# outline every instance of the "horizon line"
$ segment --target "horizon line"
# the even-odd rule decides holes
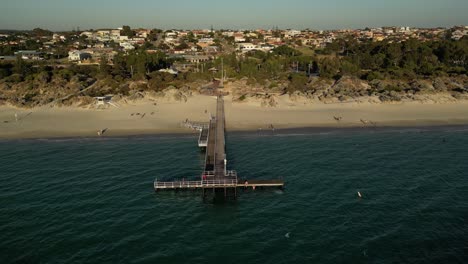
[[[283,27],[276,26],[269,28],[260,27],[252,28],[225,28],[213,29],[213,31],[233,31],[235,30],[240,31],[249,30],[253,31],[258,30],[281,30],[320,31],[352,30],[362,30],[367,28],[371,29],[386,28],[395,28],[408,27],[414,29],[448,29],[456,27],[467,27],[468,25],[459,25],[427,27],[419,27],[403,25],[385,25],[383,26],[377,26],[355,27],[332,28],[326,29],[317,29],[306,27],[307,28],[289,27]],[[123,25],[118,27],[99,27],[82,29],[78,26],[73,29],[69,30],[51,30],[47,28],[39,26],[31,29],[16,29],[10,28],[0,29],[0,31],[32,31],[37,28],[47,30],[53,32],[62,32],[85,31],[106,30],[117,29],[128,25]],[[185,31],[200,30],[211,30],[211,27],[203,28],[188,28],[166,27],[131,27],[132,30],[145,29],[151,29],[149,30],[157,29],[165,31],[172,30],[181,30]]]

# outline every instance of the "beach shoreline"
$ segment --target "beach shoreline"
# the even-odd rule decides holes
[[[184,121],[208,122],[210,114],[215,112],[216,97],[197,95],[191,97],[186,101],[148,100],[144,99],[114,107],[102,109],[71,107],[40,107],[29,109],[22,109],[9,106],[0,106],[0,139],[43,138],[91,137],[99,137],[98,132],[105,131],[102,136],[107,137],[172,134],[196,134],[196,132],[185,126]],[[458,126],[468,125],[468,101],[434,104],[423,104],[416,102],[409,102],[393,104],[348,103],[344,104],[317,104],[286,100],[280,101],[277,107],[262,107],[259,101],[233,102],[231,97],[227,96],[225,101],[226,117],[226,128],[228,132],[249,132],[275,130],[284,130],[345,129],[400,128]]]
[[[445,124],[439,125],[433,124],[431,125],[418,125],[396,126],[358,127],[360,126],[350,127],[301,127],[281,128],[272,130],[264,129],[260,130],[236,129],[227,129],[227,134],[238,136],[249,136],[254,135],[259,136],[304,135],[365,133],[410,132],[416,132],[421,133],[439,131],[468,131],[468,124]],[[89,133],[73,134],[51,134],[48,132],[30,134],[16,135],[9,137],[0,137],[0,142],[4,142],[20,140],[88,140],[111,139],[134,139],[157,138],[166,138],[168,137],[179,138],[183,137],[198,138],[199,132],[195,130],[185,129],[184,130],[164,131],[159,130],[149,131],[114,131],[114,133],[102,136],[89,135]]]

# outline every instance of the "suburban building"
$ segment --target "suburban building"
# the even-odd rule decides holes
[[[92,55],[89,53],[77,50],[73,50],[75,51],[70,51],[68,54],[68,60],[71,61],[82,61],[87,59],[91,59]]]
[[[258,46],[252,43],[242,43],[238,44],[238,50],[242,52],[249,52],[247,51],[257,50],[258,48]]]
[[[121,42],[120,45],[124,50],[133,50],[136,48],[133,45],[127,42]]]
[[[192,63],[196,63],[205,62],[210,60],[210,58],[209,56],[201,55],[184,55],[183,58],[187,61]]]
[[[21,50],[13,53],[15,54],[13,55],[19,56],[17,55],[21,56],[22,59],[29,60],[41,60],[43,59],[42,55],[44,55],[40,52],[32,50]]]

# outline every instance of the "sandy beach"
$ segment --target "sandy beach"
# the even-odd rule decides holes
[[[189,98],[187,102],[174,102],[162,100],[150,100],[144,99],[115,107],[111,107],[104,109],[69,107],[42,107],[30,109],[22,109],[6,106],[0,106],[0,138],[32,138],[55,137],[73,137],[77,136],[90,137],[98,136],[96,132],[106,129],[104,136],[138,135],[144,134],[179,133],[191,133],[191,130],[181,125],[185,120],[196,121],[207,121],[210,113],[214,113],[216,97],[197,95]],[[422,104],[418,102],[411,102],[395,104],[349,103],[325,104],[315,104],[291,101],[285,97],[280,99],[277,107],[261,107],[259,102],[253,101],[234,103],[228,95],[225,99],[227,130],[248,130],[267,129],[272,125],[276,128],[323,127],[401,126],[444,125],[468,124],[468,102],[462,101],[454,103],[434,104]],[[339,122],[333,117],[340,118]]]

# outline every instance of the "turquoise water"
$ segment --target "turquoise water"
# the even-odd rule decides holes
[[[96,139],[45,139],[0,141],[0,263],[466,263],[468,257],[468,132],[466,128],[439,128],[428,131],[416,129],[373,131],[292,131],[276,134],[266,132],[229,134],[228,141],[229,166],[245,178],[283,177],[287,185],[284,191],[276,190],[248,191],[240,194],[236,202],[222,203],[203,202],[200,193],[186,192],[153,192],[153,179],[199,177],[204,158],[196,146],[197,135]],[[363,194],[362,200],[357,197],[358,190]]]

